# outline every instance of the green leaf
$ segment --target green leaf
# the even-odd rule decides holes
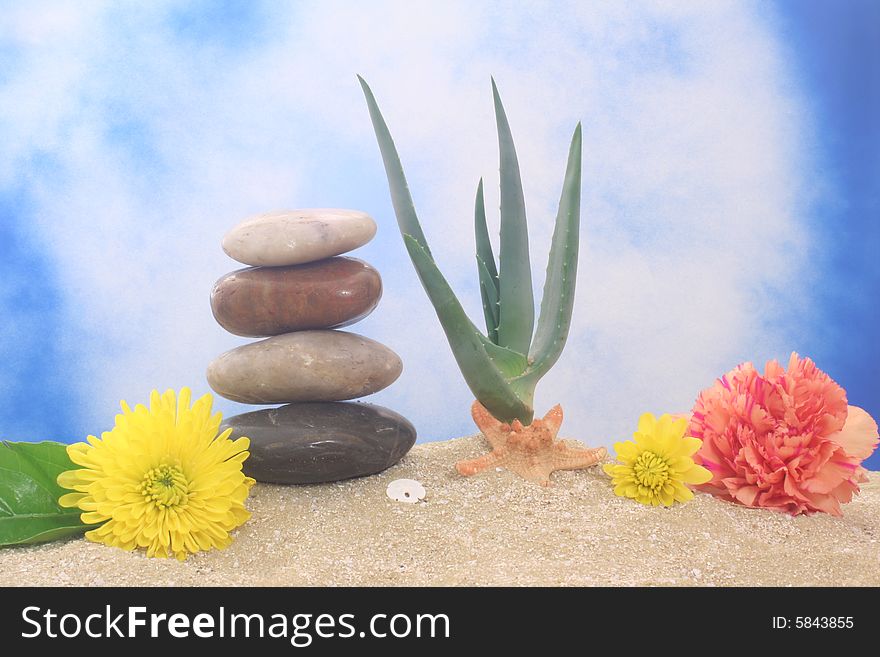
[[[549,258],[540,314],[530,357],[532,364],[525,377],[531,379],[533,385],[556,363],[563,349],[570,329],[575,290],[579,243],[582,131],[579,122],[572,137],[563,187],[559,205]]]
[[[56,478],[61,472],[76,468],[67,455],[66,446],[60,443],[47,441],[37,443],[5,442],[0,443],[0,546],[28,544],[54,540],[79,534],[91,528],[80,521],[81,510],[63,508],[58,503],[59,496],[71,492],[57,485]]]
[[[485,336],[479,335],[490,361],[496,366],[508,382],[517,379],[525,372],[528,367],[528,361],[527,356],[493,343]]]
[[[482,302],[488,337],[492,343],[497,345],[498,341],[498,330],[497,332],[499,308],[497,288],[493,283],[491,274],[484,261],[477,255],[477,264],[479,275]]]
[[[530,404],[525,404],[512,389],[502,369],[521,369],[526,362],[524,356],[491,344],[471,322],[448,283],[425,248],[412,236],[404,234],[404,242],[424,287],[435,309],[457,363],[471,391],[493,416],[502,421],[508,422],[518,419],[525,424],[530,424],[534,413]],[[490,354],[488,350],[494,348]]]
[[[488,270],[497,289],[498,277],[494,255],[488,233],[483,188],[483,181],[481,177],[478,185],[475,202],[475,236],[477,256],[483,260]]]
[[[358,79],[363,90],[382,157],[391,193],[392,202],[398,222],[401,233],[405,235],[411,235],[427,252],[430,257],[430,251],[417,216],[399,156],[386,123],[379,109],[374,96],[367,82],[358,75]]]
[[[483,188],[483,180],[480,179],[477,190],[475,204],[475,237],[478,273],[480,282],[482,301],[488,336],[493,343],[498,344],[499,303],[498,288],[498,275],[494,256],[488,233]]]
[[[531,274],[524,198],[518,161],[508,121],[494,79],[492,81],[500,155],[501,223],[499,266],[500,319],[498,329],[498,343],[515,351],[527,353],[531,342],[535,318],[535,313]]]

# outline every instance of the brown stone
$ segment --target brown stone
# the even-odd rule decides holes
[[[252,337],[268,336],[303,330],[342,327],[355,323],[369,314],[378,304],[382,291],[382,283],[379,273],[367,263],[351,257],[335,257],[297,266],[247,268],[227,274],[216,282],[211,293],[211,308],[217,322],[228,331],[236,335]]]

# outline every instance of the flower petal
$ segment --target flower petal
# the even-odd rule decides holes
[[[699,465],[694,465],[692,468],[682,473],[681,480],[687,484],[696,485],[704,484],[710,481],[714,477],[711,471]]]
[[[623,441],[614,443],[614,449],[617,455],[617,458],[622,461],[627,462],[635,460],[638,456],[639,450],[638,446],[632,441]]]
[[[640,416],[638,423],[637,433],[648,435],[653,434],[655,430],[656,422],[655,416],[651,413],[645,413]]]
[[[702,441],[697,438],[689,436],[684,436],[679,441],[672,455],[682,457],[690,457],[698,451],[702,445]]]
[[[59,505],[63,507],[70,508],[77,507],[80,501],[88,497],[86,493],[78,493],[69,493],[61,496],[58,501]]]
[[[844,448],[847,454],[862,460],[866,459],[872,454],[878,443],[878,424],[865,410],[855,406],[848,406],[847,418],[843,428],[835,434],[831,434],[828,438]]]

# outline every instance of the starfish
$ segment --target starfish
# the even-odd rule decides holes
[[[560,405],[556,405],[541,419],[537,419],[525,427],[518,419],[509,424],[503,423],[492,416],[479,401],[475,401],[471,409],[473,419],[492,447],[492,451],[476,459],[461,461],[456,464],[457,471],[464,476],[471,476],[492,467],[503,467],[530,481],[546,486],[551,486],[550,475],[555,470],[583,469],[592,466],[605,457],[607,453],[604,447],[592,449],[574,447],[556,438],[563,419],[563,413]]]

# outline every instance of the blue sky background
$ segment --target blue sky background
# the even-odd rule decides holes
[[[564,358],[538,389],[538,412],[561,400],[567,415],[563,432],[593,444],[608,444],[630,434],[640,413],[687,410],[700,389],[742,360],[784,359],[792,349],[811,356],[849,391],[850,400],[880,417],[880,392],[874,374],[878,361],[878,233],[880,10],[874,1],[787,0],[774,3],[561,3],[534,7],[511,3],[284,3],[278,2],[0,3],[0,391],[0,433],[11,440],[75,440],[110,428],[120,399],[143,401],[151,388],[188,386],[205,393],[204,368],[214,355],[246,341],[226,334],[211,319],[207,299],[212,281],[236,266],[218,248],[224,231],[249,214],[285,207],[351,207],[369,211],[381,225],[377,238],[357,253],[382,271],[386,292],[376,313],[351,329],[383,341],[402,355],[406,372],[396,384],[372,399],[411,417],[424,441],[473,433],[467,411],[470,398],[406,256],[394,223],[384,176],[355,73],[370,81],[397,140],[423,222],[437,257],[474,317],[480,317],[472,256],[472,194],[479,176],[486,178],[488,207],[497,207],[497,160],[488,75],[498,80],[520,153],[531,229],[535,290],[539,290],[571,129],[584,121],[583,243],[574,327]],[[245,408],[217,400],[225,415]]]
[[[876,418],[880,413],[880,386],[877,381],[877,369],[880,362],[880,302],[880,267],[877,256],[880,245],[880,66],[880,4],[871,0],[850,0],[840,3],[821,0],[785,1],[779,23],[780,35],[787,41],[796,60],[802,84],[808,92],[816,118],[817,147],[822,187],[828,186],[836,191],[817,197],[811,216],[812,226],[821,245],[819,267],[827,274],[812,298],[827,320],[814,327],[804,347],[832,376],[847,388],[850,403],[863,406]],[[880,454],[875,454],[867,464],[873,469],[880,470]]]

